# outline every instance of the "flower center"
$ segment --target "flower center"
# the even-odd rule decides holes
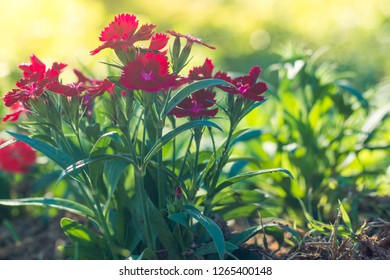
[[[242,93],[240,94],[245,94],[248,90],[250,87],[250,85],[248,84],[244,84],[240,82],[238,85],[238,90]]]
[[[193,107],[191,109],[192,112],[197,113],[201,112],[204,108],[203,108],[202,104],[198,103],[196,100],[192,100]]]
[[[155,80],[155,78],[153,74],[153,71],[142,71],[141,74],[141,79],[143,79],[145,81],[151,81]]]

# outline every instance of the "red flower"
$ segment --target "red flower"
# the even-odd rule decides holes
[[[214,65],[211,59],[206,58],[206,59],[203,65],[201,66],[194,67],[193,69],[189,71],[188,77],[188,81],[192,82],[198,80],[207,79],[211,78],[222,79],[226,81],[231,82],[231,80],[225,72],[218,71],[213,77],[212,73],[214,69]]]
[[[59,82],[55,82],[48,85],[47,89],[51,91],[68,97],[79,96],[86,90],[86,88],[83,83],[74,83],[65,85]]]
[[[90,102],[96,97],[101,95],[106,91],[110,93],[113,92],[115,85],[114,83],[107,79],[102,80],[87,78],[83,73],[76,69],[74,69],[74,73],[78,78],[78,83],[80,83],[84,86],[86,93],[84,96],[83,104],[88,107],[88,112],[91,113],[92,107],[90,106]]]
[[[211,117],[216,115],[218,111],[218,108],[210,109],[210,107],[214,106],[215,102],[214,97],[215,99],[215,94],[212,90],[203,89],[205,90],[200,90],[194,93],[190,96],[186,98],[175,108],[170,112],[177,117],[188,117],[199,118],[203,116],[207,116]]]
[[[94,97],[102,95],[106,91],[112,93],[115,86],[115,84],[110,81],[111,80],[105,79],[103,80],[94,80],[92,85],[91,86],[87,86],[86,90],[88,96]]]
[[[191,44],[196,43],[207,47],[211,49],[217,49],[213,46],[209,45],[205,43],[200,39],[192,36],[192,35],[187,34],[183,34],[176,32],[172,30],[168,30],[165,32],[175,37],[183,38],[187,39],[187,43],[193,45]]]
[[[7,172],[14,173],[26,173],[29,169],[36,161],[36,154],[34,150],[28,145],[22,142],[16,142],[1,149],[0,150],[0,170],[3,170]],[[6,141],[0,140],[0,145]]]
[[[212,74],[214,67],[213,63],[212,63],[211,59],[206,58],[206,59],[203,65],[202,66],[194,67],[193,69],[189,71],[188,78],[191,81],[200,80],[210,78],[212,78]]]
[[[267,90],[267,85],[263,82],[256,82],[261,72],[260,66],[253,66],[250,70],[248,75],[239,77],[232,79],[230,77],[222,75],[221,74],[219,78],[223,79],[233,84],[236,88],[230,87],[220,87],[225,91],[232,94],[236,94],[244,98],[256,101],[261,101],[265,99],[261,94]]]
[[[95,97],[102,94],[106,91],[111,91],[115,85],[107,79],[103,80],[91,79],[84,76],[79,70],[74,70],[74,72],[78,78],[78,82],[74,83],[67,84],[65,85],[57,81],[51,83],[46,86],[47,89],[53,92],[69,97],[77,96],[81,96],[86,91],[85,97],[87,96],[90,98],[85,98],[90,101],[91,97]]]
[[[94,55],[106,48],[116,49],[121,48],[133,47],[135,42],[147,40],[151,39],[153,33],[153,29],[157,26],[153,24],[144,24],[136,31],[138,27],[139,23],[135,15],[125,14],[118,14],[114,19],[101,33],[99,40],[103,42],[103,44],[91,52],[91,55]]]
[[[130,90],[142,90],[150,92],[155,92],[167,89],[170,87],[175,85],[176,75],[170,74],[169,71],[169,63],[165,55],[159,53],[155,54],[150,52],[151,53],[139,54],[134,61],[129,62],[124,68],[120,80],[123,86]]]
[[[9,120],[9,121],[14,122],[18,120],[21,113],[22,113],[28,110],[24,106],[21,102],[17,102],[10,106],[12,112],[3,117],[2,121],[5,122]]]
[[[3,100],[6,106],[9,107],[16,103],[20,101],[25,102],[32,98],[36,98],[42,95],[47,86],[54,82],[58,82],[58,77],[61,72],[67,65],[60,63],[53,63],[52,67],[46,70],[46,67],[35,55],[30,56],[31,63],[24,63],[18,66],[23,72],[23,78],[16,83],[17,89],[14,89],[6,94]]]
[[[164,34],[158,33],[159,34],[155,34],[151,39],[150,46],[149,44],[148,50],[154,51],[158,51],[164,48],[167,44],[169,40],[169,38],[168,36]]]

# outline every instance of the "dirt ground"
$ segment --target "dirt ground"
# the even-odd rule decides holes
[[[369,222],[357,241],[345,240],[336,244],[320,238],[312,239],[308,238],[297,247],[284,247],[277,251],[274,250],[276,242],[271,239],[267,241],[267,249],[262,246],[256,246],[252,244],[246,245],[241,249],[241,254],[246,254],[251,253],[246,257],[258,259],[270,259],[283,260],[287,259],[302,260],[316,260],[320,259],[329,260],[335,259],[352,260],[390,260],[390,223],[379,219],[376,221]],[[16,233],[3,223],[0,226],[0,259],[5,260],[37,260],[42,259],[46,260],[61,259],[65,258],[57,249],[58,246],[67,243],[67,239],[59,225],[59,218],[46,221],[36,218],[17,218],[11,222]]]

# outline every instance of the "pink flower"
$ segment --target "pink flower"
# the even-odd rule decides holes
[[[190,96],[184,99],[177,107],[173,109],[170,113],[178,117],[188,117],[199,118],[203,116],[214,117],[217,113],[219,108],[209,109],[215,105],[215,94],[213,91],[206,89],[197,91]]]
[[[164,48],[167,44],[169,40],[169,38],[167,35],[159,33],[156,33],[151,39],[150,46],[149,44],[148,50],[153,51],[158,51]]]
[[[165,32],[175,37],[183,38],[187,39],[187,44],[191,44],[196,43],[207,47],[211,49],[217,49],[213,46],[209,45],[205,43],[200,39],[188,34],[183,34],[176,32],[172,30],[168,30]]]
[[[206,58],[206,59],[203,65],[201,66],[194,67],[193,69],[189,71],[188,78],[191,81],[201,80],[203,79],[212,78],[212,74],[214,67],[213,63],[211,60],[211,59]]]
[[[73,83],[65,85],[59,82],[55,82],[48,85],[47,89],[51,91],[68,97],[79,96],[86,90],[86,88],[83,83]]]
[[[7,172],[14,173],[26,173],[35,162],[36,160],[36,152],[28,145],[22,142],[15,142],[15,143],[7,146],[1,149],[0,150],[0,170],[3,170]],[[0,140],[0,145],[6,141]]]
[[[23,113],[27,111],[27,110],[24,105],[20,102],[18,102],[11,105],[10,110],[11,108],[11,113],[3,117],[2,121],[4,122],[9,121],[14,122],[18,120],[21,113]]]
[[[213,78],[227,80],[225,81],[231,82],[231,80],[225,72],[218,71],[213,77],[213,75],[214,65],[211,59],[206,58],[204,64],[201,66],[197,66],[190,70],[188,76],[188,81],[192,82],[198,80]]]
[[[144,54],[139,54],[134,61],[129,62],[124,68],[120,80],[123,86],[130,90],[142,90],[150,92],[156,92],[167,89],[175,85],[176,79],[176,75],[170,74],[169,71],[169,63],[166,57],[162,54],[149,52]]]
[[[132,48],[135,42],[149,40],[153,34],[153,29],[157,26],[153,24],[144,24],[138,29],[139,23],[135,15],[125,14],[118,14],[114,19],[101,33],[99,39],[99,40],[104,43],[90,53],[94,55],[106,48],[116,49],[120,48],[124,49],[128,47]]]
[[[244,98],[256,101],[261,101],[265,99],[262,95],[267,89],[266,83],[262,82],[256,82],[261,72],[260,66],[255,66],[250,69],[249,74],[245,76],[241,76],[234,79],[231,79],[230,77],[222,75],[221,74],[219,78],[223,79],[233,84],[236,88],[230,87],[220,87],[225,91],[232,94],[236,94]]]
[[[61,72],[67,65],[62,63],[53,63],[52,67],[46,70],[46,67],[34,54],[30,58],[31,63],[24,63],[18,66],[23,72],[23,78],[16,83],[17,88],[9,92],[5,95],[3,99],[5,106],[9,107],[18,102],[25,102],[32,98],[36,98],[42,95],[45,90],[50,84],[58,81],[58,77]]]
[[[87,91],[86,95],[90,97],[94,97],[102,95],[105,92],[112,92],[115,86],[116,85],[106,78],[107,79],[101,80],[97,79],[93,79],[86,77],[83,73],[76,69],[74,69],[74,73],[78,78],[78,83],[82,83],[85,87],[86,93]]]

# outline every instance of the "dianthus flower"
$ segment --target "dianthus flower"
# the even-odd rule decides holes
[[[21,114],[27,111],[27,110],[23,104],[22,102],[17,102],[10,106],[11,112],[3,117],[2,121],[4,122],[9,121],[14,122],[18,120],[20,115]]]
[[[213,78],[227,80],[225,81],[231,82],[231,80],[225,72],[219,71],[215,74],[213,76],[214,65],[211,59],[206,58],[205,61],[202,66],[197,66],[190,70],[188,76],[187,81],[191,82],[199,80]]]
[[[36,160],[36,152],[28,145],[22,142],[16,142],[1,149],[0,150],[0,170],[3,170],[7,172],[14,173],[26,173],[35,162]],[[0,140],[0,145],[6,141]]]
[[[65,85],[59,82],[55,82],[48,85],[48,90],[68,97],[79,96],[86,90],[86,88],[83,83],[75,83],[67,84]]]
[[[190,96],[186,98],[173,109],[170,113],[178,117],[191,117],[196,119],[205,116],[212,117],[216,115],[218,111],[218,108],[209,109],[215,105],[215,94],[212,90],[204,89],[195,92]]]
[[[166,34],[158,33],[152,37],[149,45],[148,50],[153,51],[158,51],[164,48],[167,44],[169,40],[169,38]]]
[[[215,93],[210,89],[204,89],[195,92],[188,97],[183,100],[179,105],[170,112],[177,117],[188,117],[199,118],[203,116],[207,116],[211,117],[216,115],[218,111],[218,108],[209,109],[215,105]],[[190,70],[187,78],[185,78],[185,81],[190,83],[195,81],[204,79],[213,78],[213,73],[214,65],[210,59],[207,58],[202,66],[197,66]],[[220,75],[219,72],[215,75]]]
[[[241,76],[234,79],[232,79],[228,76],[221,75],[217,78],[223,79],[229,82],[236,87],[220,87],[225,91],[232,94],[236,94],[246,99],[257,101],[261,101],[265,99],[262,95],[267,89],[266,83],[262,82],[256,82],[261,72],[260,66],[255,66],[250,69],[249,73],[245,76]]]
[[[9,107],[18,102],[25,102],[32,98],[36,98],[42,95],[47,88],[50,84],[58,81],[58,77],[61,72],[67,65],[62,63],[53,63],[52,67],[46,70],[46,65],[41,62],[34,54],[30,58],[31,63],[24,63],[18,66],[23,72],[23,78],[16,83],[17,88],[9,92],[5,95],[3,99],[5,106]]]
[[[102,95],[106,91],[111,93],[113,90],[115,86],[115,84],[108,79],[107,78],[103,80],[96,79],[92,79],[87,77],[81,72],[80,71],[75,69],[74,72],[78,79],[78,83],[82,83],[85,87],[86,92],[86,96],[95,98],[94,97]]]
[[[152,38],[153,31],[156,26],[155,24],[144,24],[138,30],[139,22],[134,14],[132,15],[123,13],[116,16],[112,22],[108,26],[104,28],[100,35],[99,40],[104,43],[97,48],[91,51],[91,55],[94,55],[106,48],[117,49],[121,48],[125,49],[128,47],[132,48],[135,42],[148,40]]]
[[[123,86],[130,90],[142,90],[150,92],[156,92],[167,89],[175,85],[176,79],[176,75],[170,74],[169,71],[169,63],[167,59],[163,54],[150,52],[143,54],[138,54],[135,60],[128,63],[124,68],[120,80]]]

